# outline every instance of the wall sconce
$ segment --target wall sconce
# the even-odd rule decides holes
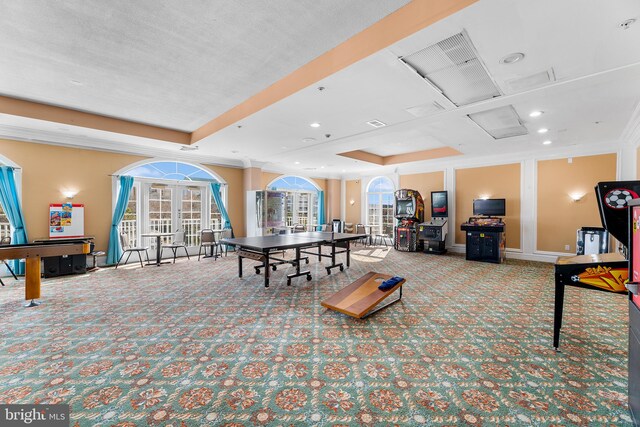
[[[354,199],[350,199],[349,203],[352,207],[355,203],[355,200]]]
[[[572,200],[573,202],[577,202],[581,200],[585,195],[584,193],[572,193],[568,195]]]
[[[76,191],[66,190],[61,193],[63,194],[65,198],[69,199],[73,199],[73,198],[77,193]]]

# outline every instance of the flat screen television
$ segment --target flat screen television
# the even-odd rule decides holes
[[[506,203],[505,199],[475,199],[473,202],[473,215],[492,216],[506,216]]]
[[[448,217],[448,200],[447,191],[438,191],[434,192],[431,192],[431,217]]]

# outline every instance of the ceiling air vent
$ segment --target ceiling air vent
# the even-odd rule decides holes
[[[555,74],[553,68],[549,68],[551,69],[524,77],[506,80],[508,87],[512,93],[516,93],[532,89],[551,83],[555,81]]]
[[[466,105],[500,96],[501,93],[484,67],[467,35],[463,32],[450,37],[431,46],[399,59],[414,70],[457,106]]]
[[[495,139],[500,139],[529,134],[528,131],[523,124],[513,106],[509,105],[502,107],[471,114],[467,116],[486,132]]]
[[[378,128],[386,126],[386,124],[378,120],[374,120],[368,121],[366,123],[371,126],[375,128]]]
[[[444,107],[438,103],[434,101],[433,103],[426,104],[418,106],[410,107],[405,110],[416,117],[424,117],[444,110]]]

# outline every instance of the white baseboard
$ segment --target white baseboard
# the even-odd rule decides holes
[[[570,256],[570,254],[547,252],[525,253],[518,249],[509,249],[509,247],[506,251],[506,259],[514,259],[532,261],[544,262],[551,263],[555,263],[558,256]],[[466,245],[456,244],[446,249],[454,253],[466,253],[465,246]]]

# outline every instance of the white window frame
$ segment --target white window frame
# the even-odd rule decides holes
[[[384,229],[383,216],[383,206],[382,199],[383,195],[391,195],[393,203],[393,208],[395,211],[395,198],[394,193],[396,187],[392,179],[386,176],[375,176],[368,183],[365,190],[364,206],[365,212],[365,224],[368,226],[379,225],[379,229],[371,231],[374,234],[382,233]],[[369,191],[373,182],[381,178],[388,180],[395,189],[389,192],[373,191]],[[377,216],[378,220],[378,224],[370,224],[370,211],[369,196],[371,195],[378,197],[377,206],[379,211]],[[392,228],[396,224],[391,222]]]

